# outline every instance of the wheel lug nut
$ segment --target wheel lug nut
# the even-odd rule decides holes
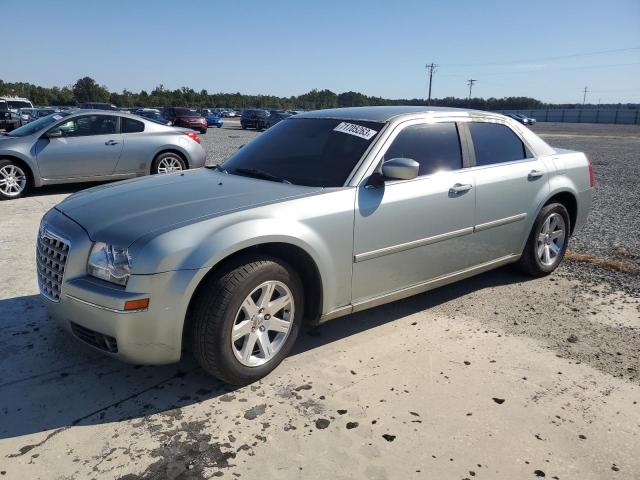
[[[261,332],[264,332],[265,331],[265,327],[264,326],[260,326],[259,328]]]

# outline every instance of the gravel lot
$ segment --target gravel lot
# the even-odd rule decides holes
[[[43,188],[32,196],[1,204],[0,229],[0,323],[0,479],[110,478],[127,480],[228,478],[363,479],[431,478],[446,479],[636,479],[640,468],[640,306],[637,274],[624,274],[597,265],[569,262],[551,277],[534,280],[504,268],[425,294],[330,322],[303,335],[292,355],[269,377],[246,388],[232,389],[205,376],[188,354],[178,365],[155,367],[128,366],[89,350],[59,330],[48,317],[37,295],[33,257],[35,233],[42,214],[82,185]],[[638,262],[638,195],[631,184],[638,175],[640,129],[619,126],[544,124],[534,127],[553,146],[583,149],[595,164],[598,188],[589,225],[572,240],[571,249],[600,257]],[[201,137],[211,160],[220,161],[257,134],[232,122]]]

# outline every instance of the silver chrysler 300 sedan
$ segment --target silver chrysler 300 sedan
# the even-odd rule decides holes
[[[104,185],[74,194],[44,215],[37,240],[37,265],[40,290],[51,315],[78,339],[110,355],[133,363],[156,364],[179,361],[183,347],[191,349],[206,371],[230,383],[245,384],[266,375],[288,354],[304,321],[320,322],[419,293],[513,262],[535,277],[551,273],[562,260],[570,235],[586,221],[594,184],[591,166],[583,153],[555,149],[512,119],[492,113],[425,107],[376,107],[313,111],[285,119],[216,167]]]
[[[0,200],[18,198],[33,186],[75,182],[117,180],[157,173],[165,173],[203,166],[207,158],[198,134],[191,130],[171,127],[137,116],[110,111],[85,111],[73,113],[59,111],[0,136]]]

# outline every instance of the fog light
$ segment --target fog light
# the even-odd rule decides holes
[[[130,300],[125,302],[124,309],[125,311],[138,310],[143,310],[148,308],[149,304],[149,298],[142,298],[144,299]]]

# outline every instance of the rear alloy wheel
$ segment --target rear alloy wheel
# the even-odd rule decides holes
[[[194,355],[205,371],[230,384],[243,385],[254,382],[271,372],[286,356],[294,344],[302,322],[304,298],[302,283],[296,272],[280,259],[263,256],[253,256],[239,259],[214,278],[209,279],[200,289],[192,304],[190,319],[191,327],[190,332]]]
[[[22,167],[9,160],[0,160],[0,199],[5,200],[18,198],[24,194],[28,187],[28,177]]]
[[[568,243],[570,228],[570,219],[566,209],[561,203],[555,203],[544,206],[535,222],[519,263],[521,269],[533,276],[539,277],[549,274],[555,270],[563,259]]]
[[[182,171],[186,169],[186,165],[183,159],[178,154],[171,152],[167,152],[159,155],[154,161],[151,171],[152,174],[167,174]]]

